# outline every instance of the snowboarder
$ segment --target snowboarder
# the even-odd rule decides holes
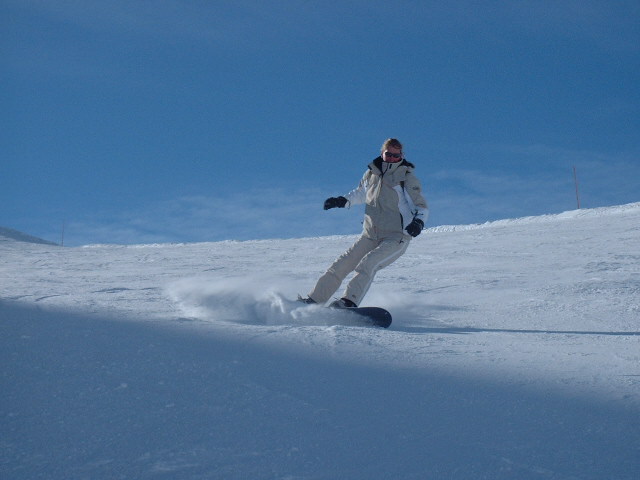
[[[380,155],[370,163],[357,188],[344,196],[330,197],[324,202],[324,209],[341,208],[366,203],[362,235],[348,250],[339,257],[335,261],[321,277],[307,298],[300,298],[304,303],[315,304],[325,304],[338,289],[347,276],[355,270],[355,275],[348,284],[341,298],[333,302],[330,306],[338,308],[351,308],[359,306],[370,286],[377,271],[391,264],[405,253],[412,237],[418,236],[423,228],[428,215],[428,205],[422,193],[420,182],[413,173],[415,166],[404,158],[401,143],[396,139],[390,138],[383,143]]]

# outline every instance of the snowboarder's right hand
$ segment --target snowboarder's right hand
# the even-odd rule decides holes
[[[334,208],[343,208],[345,207],[347,203],[347,199],[342,196],[338,196],[340,197],[331,197],[327,199],[324,203],[324,210],[326,210]]]

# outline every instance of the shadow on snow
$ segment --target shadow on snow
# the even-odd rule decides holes
[[[451,377],[435,372],[385,369],[345,363],[331,358],[312,358],[294,349],[276,348],[214,335],[220,329],[190,328],[182,322],[172,326],[92,317],[0,303],[0,352],[2,440],[0,444],[0,477],[13,479],[120,478],[242,479],[282,478],[453,479],[635,479],[640,474],[638,413],[584,399],[562,397],[548,392],[533,393],[464,376]]]

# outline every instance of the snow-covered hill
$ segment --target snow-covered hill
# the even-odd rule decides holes
[[[355,239],[350,237],[163,245],[59,247],[6,240],[0,243],[0,477],[10,479],[150,478],[211,479],[637,479],[640,475],[640,203],[476,225],[432,228],[415,240],[404,257],[381,272],[365,303],[385,307],[395,315],[390,330],[350,327],[342,316],[324,309],[301,306],[290,299],[307,292],[328,264]]]

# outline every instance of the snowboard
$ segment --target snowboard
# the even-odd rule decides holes
[[[353,308],[338,309],[340,311],[348,312],[355,325],[372,326],[387,328],[391,325],[393,319],[389,311],[379,307],[357,307]]]

